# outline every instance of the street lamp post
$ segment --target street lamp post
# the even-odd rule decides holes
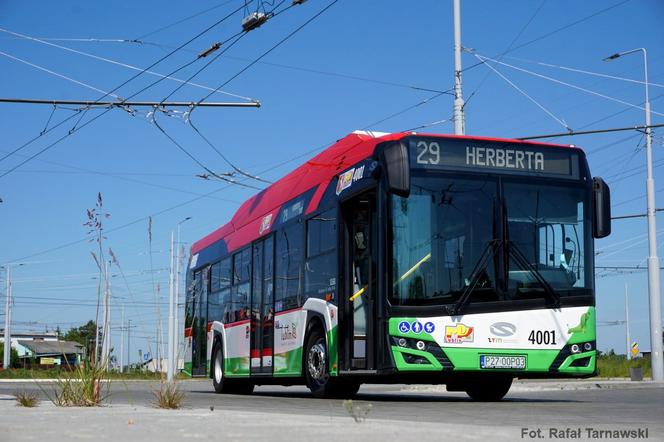
[[[16,267],[25,265],[27,263],[10,263],[2,266],[0,268],[5,268],[6,272],[6,296],[5,317],[4,340],[3,369],[8,369],[10,365],[11,345],[11,329],[12,307],[12,296],[13,286],[11,280],[11,267],[14,266]]]
[[[11,344],[11,333],[10,329],[11,325],[11,292],[12,288],[11,281],[11,270],[9,264],[6,267],[6,298],[5,317],[4,342],[3,369],[7,370],[10,366]]]
[[[178,294],[177,287],[179,283],[178,272],[179,274],[179,252],[174,259],[174,247],[179,247],[180,225],[192,217],[186,217],[177,224],[177,243],[175,243],[174,232],[171,232],[170,274],[169,281],[170,285],[169,296],[169,317],[168,334],[169,338],[168,345],[167,381],[172,383],[177,367],[176,361],[177,355],[177,344],[179,336],[176,327],[177,322],[176,317],[178,313],[177,306],[177,298]]]
[[[190,215],[177,224],[177,240],[176,245],[177,249],[176,258],[175,288],[174,299],[174,330],[173,353],[173,375],[177,374],[178,369],[180,333],[179,332],[179,310],[180,278],[181,269],[180,266],[181,259],[180,252],[181,248],[180,239],[181,224],[191,219]]]
[[[661,304],[659,262],[657,251],[656,223],[655,210],[655,189],[653,173],[653,167],[649,91],[647,57],[647,52],[645,48],[639,48],[614,54],[604,59],[604,61],[610,61],[622,56],[642,51],[644,63],[645,91],[645,122],[647,173],[646,187],[647,193],[647,213],[649,254],[647,261],[648,265],[648,277],[650,326],[652,378],[655,382],[664,380],[664,367],[661,319]]]

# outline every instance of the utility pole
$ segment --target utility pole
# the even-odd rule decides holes
[[[125,332],[124,309],[124,304],[122,304],[121,309],[121,328],[120,349],[119,356],[120,354],[119,367],[119,372],[123,374],[124,360],[124,340]]]
[[[12,290],[10,265],[6,265],[6,300],[5,317],[4,342],[3,369],[7,370],[10,366],[11,344],[11,333],[10,329],[11,323],[11,292]]]
[[[652,377],[652,381],[664,381],[664,366],[661,299],[660,280],[660,263],[657,251],[656,215],[655,192],[655,186],[653,172],[653,163],[650,104],[649,95],[647,52],[645,48],[637,48],[627,51],[617,53],[605,58],[604,61],[610,61],[625,55],[641,52],[643,56],[645,93],[645,110],[646,168],[647,172],[646,181],[647,207],[648,255],[648,284],[650,331]]]
[[[461,45],[461,27],[460,0],[453,0],[454,35],[454,60],[455,64],[454,79],[454,104],[453,109],[454,131],[455,135],[465,135],[465,129],[464,102],[462,92],[462,78],[461,55],[462,48]]]
[[[127,357],[128,373],[130,370],[131,365],[130,362],[131,354],[130,350],[130,346],[131,338],[130,340],[131,324],[131,319],[128,319],[127,334]]]
[[[626,347],[627,351],[626,356],[627,360],[631,360],[631,341],[630,332],[629,319],[628,298],[627,283],[625,283],[625,290],[624,294],[625,302],[625,314],[626,336]]]
[[[173,362],[173,375],[177,373],[179,366],[179,344],[181,335],[179,331],[179,301],[180,285],[181,261],[184,257],[184,253],[181,254],[182,247],[180,241],[181,224],[191,219],[191,217],[187,217],[177,224],[177,251],[176,264],[175,283],[174,306],[174,329],[173,352],[174,361]]]
[[[167,372],[167,381],[172,383],[174,376],[173,352],[174,332],[174,294],[175,290],[174,283],[174,232],[171,232],[170,252],[169,275],[169,311],[168,334],[168,349]]]

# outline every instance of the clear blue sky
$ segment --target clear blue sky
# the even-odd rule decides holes
[[[86,209],[94,206],[97,192],[102,192],[109,217],[106,245],[113,248],[123,267],[129,286],[119,277],[113,279],[114,293],[133,323],[132,359],[139,348],[147,351],[156,323],[147,236],[147,216],[153,215],[153,267],[166,309],[169,232],[186,216],[194,217],[182,226],[182,239],[188,244],[226,222],[237,207],[255,191],[196,178],[203,170],[173,144],[147,119],[144,109],[135,116],[115,109],[0,180],[0,264],[20,260],[31,263],[15,270],[16,330],[41,330],[59,325],[64,330],[95,317],[96,267],[90,255],[95,245],[86,241]],[[447,94],[415,107],[435,94],[406,86],[447,91],[453,84],[451,0],[363,1],[340,0],[319,18],[224,88],[228,92],[261,100],[261,109],[196,109],[192,119],[201,132],[242,168],[275,180],[304,159],[282,163],[330,143],[356,129],[399,131],[450,118],[453,100]],[[617,51],[646,46],[649,53],[652,107],[654,124],[663,122],[664,104],[664,4],[658,0],[605,1],[539,0],[502,2],[475,0],[462,2],[462,44],[489,58],[510,50],[501,61],[636,105],[643,103],[643,85],[537,64],[533,61],[637,80],[643,79],[642,60],[638,53],[606,64],[601,59]],[[52,43],[143,69],[241,5],[242,1],[161,2],[155,1],[0,2],[0,29],[48,39],[142,39],[144,43],[48,40]],[[563,132],[559,119],[576,130],[643,124],[643,111],[501,65],[495,67],[556,117],[550,116],[483,65],[464,71],[464,96],[471,97],[466,108],[467,134],[506,137]],[[10,58],[15,57],[103,91],[110,91],[136,73],[128,68],[0,32],[0,96],[63,99],[99,99],[101,93]],[[588,153],[592,173],[606,178],[611,185],[615,215],[645,212],[644,139],[636,132],[558,139],[582,146]],[[277,17],[244,38],[193,80],[214,89],[329,3],[321,0],[312,0]],[[599,321],[623,319],[623,284],[629,285],[633,338],[649,349],[646,272],[598,271],[597,300]],[[615,222],[612,236],[596,242],[598,266],[646,265],[645,218]],[[38,135],[46,126],[53,108],[49,106],[0,104],[0,157]],[[242,11],[152,69],[164,75],[193,60],[197,52],[231,36],[240,30]],[[194,156],[214,171],[225,172],[230,168],[178,117],[158,116],[158,122]],[[0,163],[0,175],[67,133],[73,127],[76,117]],[[663,140],[656,130],[654,153],[658,207],[664,207]],[[623,327],[599,327],[599,348],[624,351]],[[161,100],[179,84],[166,80],[138,95],[136,99]],[[156,77],[143,75],[115,92],[125,98],[155,81]],[[188,84],[170,98],[195,102],[208,92]],[[206,58],[177,73],[186,79],[206,62]],[[159,32],[159,28],[218,5],[206,13]],[[450,122],[428,127],[430,132],[451,133]],[[71,111],[58,108],[49,126],[71,115]],[[477,63],[475,56],[464,53],[464,68]],[[214,94],[216,101],[241,100],[228,95]],[[83,123],[102,111],[89,111]]]

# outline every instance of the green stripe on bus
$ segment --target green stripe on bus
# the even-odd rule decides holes
[[[274,372],[274,376],[300,376],[302,373],[302,356],[303,352],[302,347],[295,348],[297,349],[282,353],[274,354],[273,358]]]

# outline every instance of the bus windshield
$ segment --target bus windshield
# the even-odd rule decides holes
[[[580,185],[551,184],[545,180],[529,179],[527,183],[508,177],[497,178],[486,175],[453,177],[449,175],[426,174],[412,177],[411,193],[408,199],[392,195],[391,208],[392,256],[392,286],[391,301],[393,305],[452,304],[467,296],[469,304],[485,302],[516,302],[523,299],[572,296],[589,293],[584,289],[592,288],[592,257],[584,253],[590,240],[587,211],[588,190]]]

